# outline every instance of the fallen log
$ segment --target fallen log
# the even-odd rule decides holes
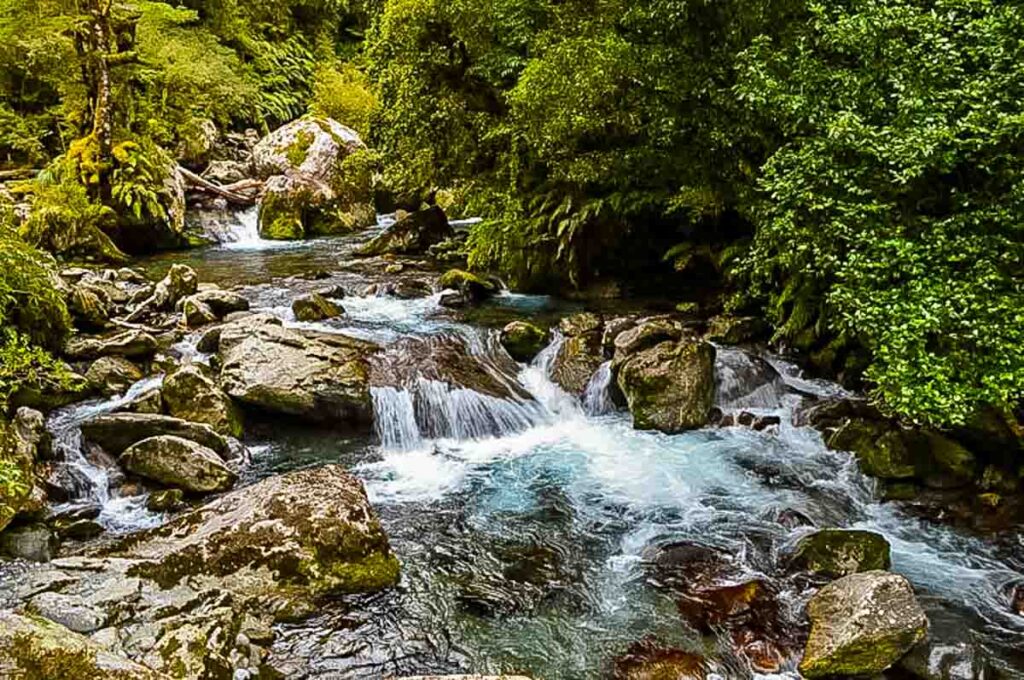
[[[188,184],[199,190],[208,192],[221,197],[230,202],[240,205],[252,205],[256,202],[254,197],[250,197],[230,190],[224,187],[205,179],[183,167],[179,165],[177,169]]]

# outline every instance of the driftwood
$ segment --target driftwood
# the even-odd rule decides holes
[[[187,183],[199,190],[208,192],[219,196],[232,203],[240,205],[252,205],[256,202],[254,197],[247,196],[228,189],[228,188],[207,180],[179,165],[178,170]],[[235,183],[234,187],[242,183]]]
[[[17,168],[19,169],[6,170],[0,171],[0,181],[26,180],[35,177],[42,169],[26,168]]]

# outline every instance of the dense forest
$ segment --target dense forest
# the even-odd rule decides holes
[[[1024,662],[1024,90],[1024,3],[1001,0],[249,0],[0,0],[0,555],[0,633],[0,668],[30,669],[28,678],[87,677],[108,661],[135,678],[417,677],[450,672],[520,672],[548,680],[754,677],[1017,678]],[[20,559],[56,564],[31,572]]]

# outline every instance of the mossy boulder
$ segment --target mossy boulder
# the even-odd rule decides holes
[[[286,240],[348,232],[374,224],[375,216],[372,204],[374,159],[356,132],[329,118],[307,116],[286,124],[260,141],[254,149],[253,158],[257,176],[266,180],[260,205],[259,230],[262,238]]]
[[[143,378],[142,370],[131,361],[122,357],[109,356],[99,358],[90,365],[85,376],[98,392],[105,395],[122,394],[133,384]]]
[[[512,358],[521,362],[529,362],[544,349],[547,343],[547,332],[535,325],[525,321],[513,321],[506,325],[501,332],[500,339],[502,345]]]
[[[602,341],[603,319],[594,313],[584,312],[561,319],[558,330],[563,336],[551,366],[551,379],[569,393],[579,395],[583,393],[593,374],[605,359]]]
[[[107,327],[110,316],[109,300],[99,291],[87,286],[83,285],[73,287],[67,300],[68,310],[71,313],[77,327],[84,330],[101,330]]]
[[[437,281],[437,287],[442,290],[449,289],[457,290],[465,300],[471,303],[479,303],[493,296],[499,292],[499,285],[493,281],[463,270],[451,269],[444,273]]]
[[[876,533],[859,530],[825,529],[808,535],[800,539],[791,558],[791,564],[799,569],[833,578],[837,578],[854,573],[877,570],[887,570],[890,566],[890,546],[884,537]]]
[[[723,314],[712,318],[708,325],[708,330],[705,337],[710,341],[728,345],[734,345],[768,339],[771,333],[771,325],[762,318],[746,316],[735,316],[727,314]]]
[[[193,329],[199,328],[217,321],[217,316],[209,306],[202,302],[191,297],[184,299],[182,313],[185,324],[188,328]]]
[[[33,470],[42,446],[48,447],[49,443],[42,414],[26,407],[21,407],[12,422],[8,422],[0,415],[0,477],[4,483],[0,483],[0,533],[30,503],[34,486]]]
[[[235,404],[198,365],[186,365],[171,373],[164,381],[162,389],[162,397],[168,413],[177,418],[195,423],[207,424],[219,433],[226,436],[241,437],[243,429],[241,413]]]
[[[12,677],[27,680],[52,680],[58,678],[101,680],[169,680],[169,676],[163,675],[111,652],[84,636],[73,632],[67,628],[38,616],[22,615],[0,610],[0,668]]]
[[[168,588],[184,580],[211,578],[223,588],[244,587],[249,596],[267,595],[300,600],[329,594],[373,592],[397,584],[400,565],[390,549],[388,540],[360,482],[337,464],[271,477],[251,486],[227,494],[152,531],[129,537],[111,551],[115,555],[139,559],[134,575],[152,579]]]
[[[222,459],[213,451],[190,440],[172,436],[159,436],[145,439],[132,445],[118,458],[121,465],[131,473],[163,485],[179,488],[192,493],[208,493],[224,491],[231,488],[237,479],[237,475],[225,465]]]
[[[364,256],[375,256],[387,254],[404,255],[422,255],[431,247],[452,237],[454,232],[449,224],[446,214],[439,206],[432,207],[414,212],[399,219],[368,243],[358,250],[358,254]],[[458,286],[445,286],[454,288]]]
[[[306,322],[313,322],[338,317],[343,313],[343,308],[318,293],[311,293],[295,299],[292,304],[292,310],[296,320]]]
[[[638,429],[653,429],[668,433],[675,433],[708,425],[713,404],[715,385],[714,367],[715,363],[715,348],[707,342],[684,340],[678,342],[668,341],[627,357],[617,368],[616,377],[617,383],[633,416],[634,427]]]
[[[881,571],[870,571],[844,577],[825,586],[810,600],[807,610],[811,623],[811,629],[799,670],[804,677],[811,679],[820,678],[874,676],[888,669],[927,635],[928,621],[907,580],[901,576]]]

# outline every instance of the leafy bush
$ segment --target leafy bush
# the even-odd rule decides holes
[[[336,67],[323,65],[317,70],[313,87],[313,98],[310,108],[314,114],[332,118],[360,133],[364,138],[368,136],[371,119],[377,106],[377,101],[368,78],[364,73],[349,62]]]
[[[867,348],[874,358],[866,373],[880,401],[899,414],[937,424],[961,424],[982,404],[1012,404],[1024,397],[1024,123],[1019,111],[1024,92],[1024,9],[1013,3],[907,0],[809,2],[813,18],[797,40],[789,43],[760,39],[746,54],[738,91],[745,102],[782,123],[788,140],[764,166],[758,231],[749,265],[750,280],[769,301],[781,336],[810,350],[853,343]]]

